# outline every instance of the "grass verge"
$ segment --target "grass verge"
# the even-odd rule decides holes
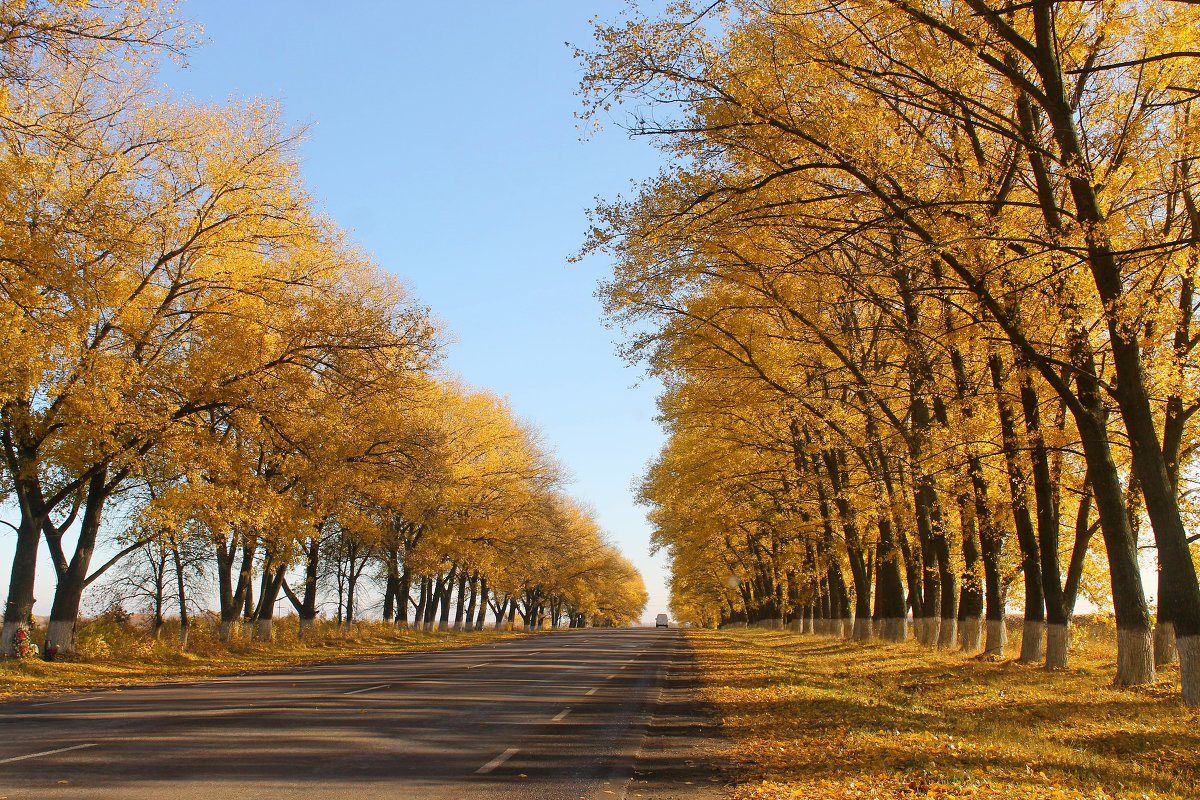
[[[1103,798],[1200,798],[1200,713],[1179,701],[1177,675],[1166,669],[1161,683],[1129,691],[1112,688],[1111,651],[1100,642],[1083,647],[1069,670],[1051,673],[1009,660],[991,664],[948,652],[932,652],[913,644],[862,644],[777,631],[747,629],[722,631],[688,630],[700,667],[703,698],[717,708],[730,741],[724,754],[741,770],[742,779],[732,796],[738,800],[876,798],[1020,798],[1024,800],[1099,800]]]
[[[168,636],[158,641],[129,627],[95,622],[85,623],[79,633],[80,655],[73,659],[48,662],[38,659],[0,659],[0,701],[29,695],[62,694],[103,688],[251,672],[263,672],[331,661],[365,659],[410,652],[453,648],[524,635],[519,633],[488,630],[477,632],[424,632],[404,631],[382,623],[360,623],[348,632],[328,623],[317,626],[303,642],[299,641],[292,626],[279,625],[280,632],[271,643],[255,641],[245,636],[228,643],[217,642],[213,629],[200,627],[193,633],[188,652],[180,652]]]

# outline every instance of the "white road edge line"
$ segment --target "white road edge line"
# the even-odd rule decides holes
[[[88,743],[74,746],[44,751],[0,760],[0,764],[10,763],[50,755],[98,746],[98,743]]]
[[[552,721],[557,722],[562,720],[572,711],[569,707],[559,712],[555,717],[553,717]]]
[[[518,748],[509,748],[476,770],[476,774],[485,774],[489,773],[501,765],[518,752]]]
[[[594,687],[590,689],[585,693],[586,696],[590,696],[594,695],[597,691],[597,687]]]
[[[103,695],[88,695],[90,696],[54,701],[44,702],[31,704],[31,707],[41,707],[61,704],[82,702],[100,699]]]
[[[342,696],[347,696],[356,695],[380,689],[390,688],[391,684],[385,684],[383,685],[378,685],[344,693]]]

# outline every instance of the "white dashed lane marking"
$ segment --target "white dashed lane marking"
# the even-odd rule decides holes
[[[78,750],[98,746],[97,743],[88,743],[62,748],[34,753],[0,760],[0,764],[4,764],[56,754],[65,752]]]
[[[485,774],[489,773],[501,765],[518,752],[518,748],[509,748],[476,770],[476,774]]]

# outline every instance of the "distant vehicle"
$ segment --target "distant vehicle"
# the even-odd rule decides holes
[[[668,615],[666,614],[658,614],[656,618],[656,628],[668,628],[669,624]]]

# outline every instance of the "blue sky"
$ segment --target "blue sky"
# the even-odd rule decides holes
[[[604,330],[593,291],[609,267],[600,257],[568,265],[586,230],[585,209],[628,188],[630,179],[654,173],[660,156],[643,141],[631,141],[615,124],[581,142],[575,117],[580,70],[567,43],[587,44],[594,15],[611,20],[622,5],[614,0],[432,3],[355,0],[343,3],[282,1],[191,0],[182,6],[183,15],[204,25],[204,45],[190,54],[186,69],[166,69],[161,77],[172,88],[202,101],[244,97],[278,98],[288,119],[310,127],[302,149],[308,187],[327,210],[446,323],[455,338],[446,364],[470,383],[508,396],[516,413],[538,425],[573,477],[571,493],[594,506],[602,525],[641,571],[651,594],[647,617],[667,608],[663,560],[648,556],[649,527],[629,488],[663,440],[653,419],[655,386],[614,355],[615,332]]]

